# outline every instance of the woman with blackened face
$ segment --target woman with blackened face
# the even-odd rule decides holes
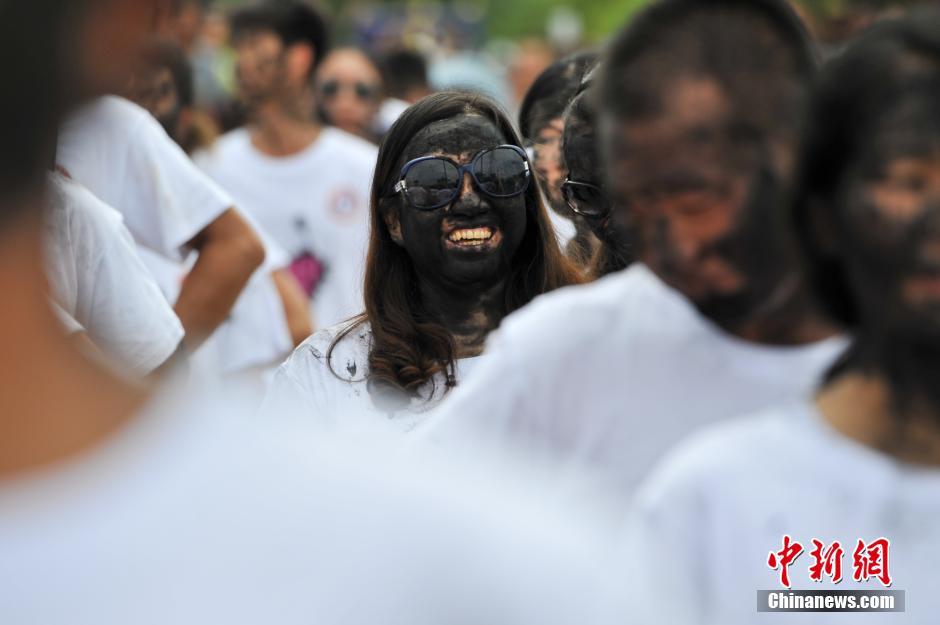
[[[481,95],[461,92],[445,92],[428,97],[410,108],[389,131],[380,149],[372,190],[372,231],[365,280],[365,313],[346,324],[319,332],[303,344],[280,370],[268,400],[272,407],[299,401],[313,417],[333,425],[370,428],[377,425],[405,432],[415,428],[477,361],[488,333],[497,327],[503,317],[542,293],[577,281],[577,273],[560,252],[534,181],[532,167],[510,122],[496,104]]]
[[[685,601],[671,593],[672,605],[706,623],[752,623],[754,608],[735,599],[762,587],[780,587],[785,535],[828,563],[815,580],[822,588],[904,590],[912,599],[907,609],[911,623],[934,623],[940,606],[940,575],[933,555],[940,551],[940,359],[940,13],[932,12],[877,26],[826,67],[813,99],[794,214],[818,297],[854,337],[853,346],[828,375],[815,399],[779,406],[691,439],[645,487],[657,495],[638,509],[630,539],[642,547],[636,569],[646,579],[657,579],[660,572],[721,570],[734,572],[719,581],[690,574],[677,580],[677,587],[711,589]],[[812,586],[813,570],[789,568],[793,588]],[[700,562],[689,562],[687,545],[736,545],[702,553]],[[753,555],[771,553],[765,568]],[[670,518],[669,530],[649,520]],[[654,590],[643,601],[659,606]]]
[[[596,128],[596,116],[593,104],[593,95],[590,90],[590,82],[586,81],[582,87],[582,91],[573,99],[566,112],[562,148],[567,174],[561,184],[562,193],[567,206],[587,224],[600,244],[595,251],[588,270],[591,278],[599,278],[627,267],[633,261],[633,252],[629,239],[628,228],[623,225],[613,207],[603,179]]]

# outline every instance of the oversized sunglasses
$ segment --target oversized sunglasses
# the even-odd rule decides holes
[[[411,160],[402,167],[399,181],[394,188],[394,194],[401,193],[412,207],[421,210],[433,210],[448,205],[459,196],[465,174],[469,173],[477,189],[488,196],[496,198],[510,198],[524,193],[529,187],[531,175],[530,166],[524,150],[514,145],[501,145],[478,152],[468,164],[460,165],[446,157],[428,156]]]
[[[562,193],[569,208],[578,215],[595,218],[607,216],[611,210],[611,203],[605,191],[601,188],[593,184],[571,180],[567,177],[561,185]]]
[[[328,99],[334,98],[344,89],[352,89],[357,99],[364,101],[372,101],[378,98],[379,87],[359,81],[349,84],[334,80],[327,80],[319,86],[320,95]]]

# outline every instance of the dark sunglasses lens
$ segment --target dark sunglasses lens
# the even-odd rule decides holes
[[[609,211],[609,202],[604,192],[600,189],[591,185],[565,183],[563,186],[563,191],[567,204],[575,213],[586,216],[597,217],[606,215]]]
[[[409,202],[416,208],[434,208],[446,204],[453,199],[459,187],[459,174],[457,168],[451,163],[442,159],[430,159],[416,163],[410,167],[405,175],[406,191]]]
[[[320,91],[323,96],[331,98],[336,96],[339,90],[339,86],[338,82],[334,81],[327,81],[320,86]]]
[[[525,191],[529,183],[529,175],[526,161],[520,153],[509,148],[498,148],[482,153],[476,161],[474,173],[481,188],[485,193],[498,197],[508,197],[517,195]]]
[[[376,95],[376,89],[362,82],[357,82],[354,87],[357,98],[364,101],[372,101]]]

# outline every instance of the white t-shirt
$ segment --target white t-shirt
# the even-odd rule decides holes
[[[122,213],[126,225],[138,243],[171,260],[183,261],[188,251],[185,246],[203,229],[233,205],[232,198],[194,166],[186,154],[168,136],[156,120],[144,109],[125,99],[109,96],[94,100],[71,116],[61,127],[57,151],[57,161],[72,178],[89,189],[99,198]]]
[[[52,297],[58,305],[86,331],[94,344],[122,370],[142,376],[151,372],[166,361],[178,349],[184,333],[181,324],[137,252],[137,248],[119,213],[99,200],[82,186],[58,174],[49,175],[50,201],[45,222],[45,266]]]
[[[271,416],[285,409],[297,411],[319,424],[349,432],[381,433],[386,432],[410,432],[427,421],[449,395],[444,374],[439,374],[419,389],[412,398],[370,382],[369,356],[372,340],[370,324],[365,323],[355,328],[338,343],[330,355],[330,349],[334,341],[349,324],[342,324],[316,332],[295,350],[291,357],[277,371],[265,402],[264,412]],[[457,360],[455,376],[458,382],[484,360],[485,356]]]
[[[553,210],[546,204],[546,208],[560,248],[565,251],[568,245],[577,234],[577,229],[575,223],[570,219],[563,217]]]
[[[520,625],[612,625],[623,621],[610,613],[601,585],[598,536],[566,522],[563,512],[533,496],[533,489],[482,480],[471,467],[422,459],[414,464],[358,442],[311,436],[295,422],[266,423],[241,417],[240,412],[209,398],[175,394],[161,397],[97,449],[49,469],[0,484],[0,621],[6,625],[182,625],[275,623],[279,625]]]
[[[125,99],[109,96],[95,100],[73,115],[64,125],[60,133],[57,160],[70,175],[123,214],[126,224],[140,246],[148,268],[155,276],[169,301],[175,303],[184,277],[193,263],[193,256],[186,246],[197,234],[234,204],[232,198],[194,164],[146,110]],[[289,353],[292,346],[281,301],[269,273],[284,261],[285,255],[264,232],[258,231],[266,248],[266,263],[257,270],[233,307],[228,318],[195,356],[210,374],[224,376],[255,368],[271,369]]]
[[[292,261],[311,255],[323,273],[312,299],[313,321],[317,327],[327,327],[341,322],[363,311],[362,284],[369,229],[369,194],[377,153],[374,145],[334,128],[324,127],[313,144],[298,154],[286,157],[269,157],[253,147],[248,129],[237,129],[222,136],[210,150],[197,154],[196,161],[200,167],[234,196],[238,205],[255,219],[287,253]]]
[[[675,448],[639,490],[624,546],[624,557],[633,571],[624,587],[653,609],[660,622],[703,623],[730,625],[768,622],[807,623],[936,623],[940,607],[940,570],[935,563],[940,550],[940,468],[912,467],[845,437],[826,423],[813,404],[800,402],[766,410],[762,413],[712,426]],[[803,545],[803,552],[788,569],[792,589],[886,590],[880,581],[854,582],[853,557],[859,538],[868,543],[882,537],[890,540],[888,566],[892,581],[890,590],[905,590],[906,614],[756,614],[756,590],[783,590],[779,571],[767,566],[769,553],[782,551],[784,534]],[[842,581],[835,586],[828,576],[818,583],[810,579],[814,537],[828,547],[836,540],[843,546]]]
[[[565,288],[536,299],[530,306],[508,317],[487,342],[487,360],[457,389],[427,435],[440,440],[469,441],[479,437],[499,444],[522,445],[549,455],[562,465],[570,463],[595,467],[627,496],[664,452],[696,428],[727,417],[805,396],[813,390],[821,374],[846,346],[842,337],[801,347],[772,347],[746,342],[730,336],[702,317],[686,298],[663,283],[644,265],[638,264],[586,286]]]

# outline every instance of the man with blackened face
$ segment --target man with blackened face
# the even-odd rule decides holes
[[[503,324],[485,363],[455,395],[435,434],[461,443],[476,432],[547,450],[564,467],[587,462],[627,494],[672,445],[697,427],[783,399],[803,397],[846,345],[805,289],[784,206],[793,175],[796,138],[815,61],[802,25],[783,0],[660,0],[638,14],[614,41],[593,86],[603,176],[581,171],[577,137],[568,143],[573,155],[565,198],[586,211],[608,210],[602,227],[633,252],[638,262],[591,285],[545,298]],[[590,202],[585,184],[598,189]]]
[[[827,374],[815,396],[762,409],[759,413],[706,430],[682,444],[648,482],[628,525],[634,576],[623,584],[645,605],[656,606],[655,615],[640,615],[640,621],[734,625],[754,622],[754,605],[739,599],[778,581],[778,573],[753,556],[781,548],[782,534],[826,550],[834,539],[844,541],[844,563],[875,562],[877,575],[821,575],[823,589],[832,581],[843,591],[889,587],[910,596],[905,623],[934,624],[940,605],[940,574],[931,555],[940,549],[936,520],[940,493],[940,205],[940,13],[929,11],[874,27],[826,65],[812,97],[793,210],[798,236],[808,256],[812,287],[833,317],[849,328],[853,346]],[[768,462],[768,450],[787,450],[786,462]],[[806,583],[805,570],[797,578],[791,566],[790,579],[796,588]],[[694,549],[693,545],[732,545],[735,549]],[[656,582],[670,574],[669,590]]]

